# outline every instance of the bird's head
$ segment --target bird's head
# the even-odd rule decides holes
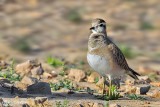
[[[103,19],[97,18],[93,20],[92,23],[92,27],[89,29],[94,33],[102,33],[106,34],[106,23]]]

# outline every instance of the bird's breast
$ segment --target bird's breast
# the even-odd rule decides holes
[[[111,70],[110,65],[109,67],[109,62],[108,61],[105,57],[94,54],[87,53],[87,59],[90,66],[97,72],[101,75],[104,76],[106,76],[107,73],[108,75]]]

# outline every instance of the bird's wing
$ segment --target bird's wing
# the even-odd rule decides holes
[[[108,48],[111,53],[110,56],[111,54],[112,59],[114,62],[115,63],[121,68],[127,70],[129,70],[129,67],[125,58],[122,52],[121,51],[115,44],[111,43],[108,45]]]
[[[125,72],[133,78],[136,79],[138,79],[137,76],[137,75],[140,76],[140,74],[139,74],[129,67],[125,58],[122,52],[121,51],[112,41],[108,40],[107,39],[108,43],[108,46],[107,46],[110,52],[111,58],[112,56],[112,61],[115,63],[121,68],[127,71]]]

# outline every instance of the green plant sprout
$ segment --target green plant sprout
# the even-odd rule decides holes
[[[57,67],[64,66],[65,62],[66,61],[63,61],[59,58],[57,58],[49,56],[48,58],[47,56],[47,63],[54,67]]]
[[[116,99],[120,98],[120,96],[118,92],[117,91],[117,86],[112,85],[108,87],[108,93],[104,95],[97,95],[95,96],[99,99],[108,100],[118,100]]]
[[[151,73],[148,75],[151,80],[153,81],[157,81],[156,76],[155,74]]]
[[[94,81],[94,83],[96,83],[100,80],[99,79],[97,76]]]
[[[63,78],[65,74],[67,69],[64,65],[63,68],[62,72],[59,73],[59,76],[60,74]]]
[[[56,107],[67,107],[68,101],[69,103],[68,99],[66,99],[63,101],[63,105],[61,101],[56,101]]]
[[[125,95],[128,97],[132,99],[136,100],[140,99],[138,100],[144,100],[145,98],[141,96],[139,96],[135,94],[131,95]]]
[[[59,84],[49,82],[51,89],[54,91],[61,90],[59,89],[63,88],[67,89],[72,90],[72,88],[71,81],[70,81],[66,79],[62,80],[59,80]]]
[[[17,81],[21,81],[22,77],[21,79],[20,76],[14,69],[14,59],[12,59],[12,62],[10,67],[7,67],[7,71],[5,73],[1,72],[0,73],[0,77],[4,77],[2,78],[7,79],[12,82]]]

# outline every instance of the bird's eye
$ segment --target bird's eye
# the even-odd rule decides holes
[[[100,24],[100,27],[104,26],[102,25],[104,24]]]
[[[94,36],[94,39],[96,39],[100,36]]]

